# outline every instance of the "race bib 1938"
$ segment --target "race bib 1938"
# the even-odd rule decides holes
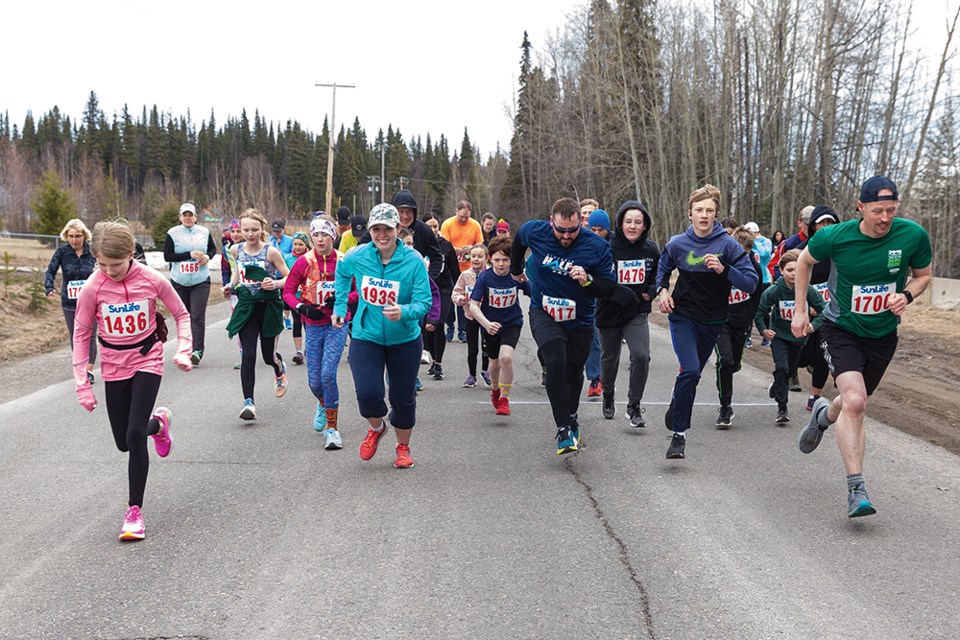
[[[619,284],[630,285],[641,284],[645,282],[645,269],[646,259],[636,259],[634,260],[623,260],[617,261],[617,279]]]
[[[146,332],[149,325],[149,307],[147,299],[119,304],[101,303],[101,310],[104,326],[104,333],[113,336],[135,336]]]
[[[85,280],[72,280],[67,282],[66,286],[67,294],[68,299],[74,300],[78,298],[80,290],[85,283]]]
[[[895,292],[896,283],[888,283],[890,284],[867,285],[852,285],[851,308],[851,312],[858,314],[869,315],[875,315],[887,310],[889,297]]]
[[[566,321],[576,319],[576,301],[571,299],[543,296],[542,301],[543,309],[556,321]]]
[[[490,306],[494,308],[507,308],[514,305],[517,300],[517,291],[516,287],[502,288],[496,288],[490,287],[488,290],[488,301]]]
[[[375,278],[368,276],[363,276],[361,281],[360,294],[363,300],[372,305],[377,306],[385,306],[396,303],[398,299],[400,283],[397,281]]]

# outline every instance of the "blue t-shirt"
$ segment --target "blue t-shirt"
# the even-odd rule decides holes
[[[481,303],[481,312],[491,322],[496,322],[505,327],[514,325],[523,326],[523,315],[519,303],[519,293],[521,291],[530,297],[530,287],[528,282],[518,283],[509,273],[504,276],[497,276],[491,267],[479,273],[470,298]]]
[[[269,239],[269,243],[280,251],[286,261],[287,256],[292,256],[293,252],[293,240],[292,236],[284,235],[278,241],[275,236],[271,235]]]
[[[515,239],[531,250],[531,256],[527,263],[527,276],[532,281],[531,292],[531,308],[541,308],[557,321],[569,327],[593,326],[596,302],[579,282],[570,277],[569,273],[576,266],[581,267],[595,279],[616,280],[611,249],[608,242],[588,229],[582,229],[570,247],[563,247],[555,236],[549,220],[534,220],[522,224]]]

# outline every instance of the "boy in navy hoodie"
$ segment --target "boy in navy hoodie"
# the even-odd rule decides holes
[[[691,192],[688,201],[688,216],[692,223],[685,232],[672,237],[662,251],[657,272],[658,305],[661,312],[668,313],[672,341],[680,366],[669,407],[665,415],[665,425],[674,432],[666,456],[669,460],[685,458],[685,433],[690,427],[692,410],[702,370],[715,346],[723,325],[728,321],[728,299],[731,286],[744,291],[754,291],[758,282],[758,277],[748,253],[716,220],[720,204],[720,191],[714,185],[706,185]],[[672,294],[669,289],[671,275],[675,268],[680,272]]]

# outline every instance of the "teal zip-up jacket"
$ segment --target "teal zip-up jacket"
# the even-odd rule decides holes
[[[773,285],[767,288],[762,295],[754,320],[756,326],[761,333],[767,329],[775,330],[776,337],[788,342],[801,344],[806,341],[806,337],[798,338],[793,335],[791,328],[795,299],[795,292],[793,288],[789,288],[781,275]],[[813,317],[811,323],[814,329],[818,331],[824,320],[823,311],[825,307],[823,298],[812,285],[808,285],[807,292],[807,307],[817,310],[817,315]],[[771,324],[767,326],[763,317],[770,312]]]
[[[398,241],[397,248],[388,265],[383,265],[378,251],[373,243],[360,245],[349,251],[339,262],[336,269],[334,315],[344,318],[347,312],[347,304],[352,282],[356,279],[356,288],[359,295],[358,308],[352,320],[352,338],[387,346],[409,342],[419,337],[421,332],[419,322],[429,311],[433,301],[426,266],[420,254]],[[394,299],[401,308],[401,319],[395,322],[387,319],[382,313],[382,307]]]

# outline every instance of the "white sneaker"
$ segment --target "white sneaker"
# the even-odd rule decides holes
[[[423,365],[427,365],[431,364],[432,360],[431,356],[427,350],[423,350],[422,353],[420,363]]]
[[[328,450],[337,450],[343,448],[341,435],[337,429],[327,428],[323,433],[325,443],[324,448]]]

